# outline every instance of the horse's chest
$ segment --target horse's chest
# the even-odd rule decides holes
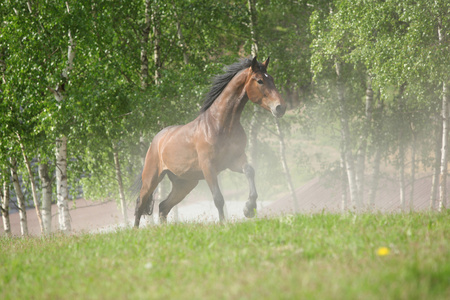
[[[242,156],[243,153],[245,152],[246,140],[239,136],[240,137],[235,137],[220,139],[215,146],[215,159],[223,163],[225,169],[227,164]]]

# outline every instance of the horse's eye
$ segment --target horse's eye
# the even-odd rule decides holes
[[[263,84],[263,80],[260,79],[258,80],[257,81],[258,84]]]

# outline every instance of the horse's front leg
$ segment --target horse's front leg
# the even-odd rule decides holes
[[[252,166],[247,163],[247,159],[245,154],[243,154],[230,166],[230,170],[240,173],[244,173],[248,181],[249,187],[249,198],[245,205],[244,210],[243,209],[244,215],[248,218],[253,218],[256,213],[257,205],[256,201],[258,196],[255,184],[255,172]]]
[[[245,163],[242,169],[248,181],[249,187],[249,199],[246,203],[243,212],[244,210],[244,215],[248,218],[253,218],[255,215],[257,207],[257,203],[256,202],[258,195],[256,189],[255,182],[254,177],[255,179],[255,172],[252,166],[247,163]]]
[[[202,168],[204,176],[205,179],[212,193],[215,205],[218,210],[220,223],[225,221],[224,210],[224,198],[219,187],[217,175],[217,173],[214,168],[210,165],[208,164]]]

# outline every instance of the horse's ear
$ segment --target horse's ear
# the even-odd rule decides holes
[[[269,65],[270,57],[270,55],[263,64],[266,69],[267,69],[268,65]]]
[[[251,67],[253,72],[258,72],[260,70],[257,60],[257,56],[255,56],[252,61],[252,63]]]

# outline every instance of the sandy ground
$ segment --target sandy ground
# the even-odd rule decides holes
[[[108,232],[125,226],[124,220],[119,206],[115,201],[101,202],[94,202],[83,199],[78,199],[69,203],[72,230],[74,234],[87,232],[94,233]],[[205,196],[195,199],[197,195],[189,195],[183,202],[178,205],[178,220],[176,220],[176,210],[173,208],[168,217],[168,222],[195,222],[210,223],[219,221],[217,210],[211,196],[209,200]],[[228,221],[237,221],[245,218],[242,212],[246,201],[226,201],[225,211]],[[28,209],[27,214],[29,235],[36,236],[40,236],[40,229],[35,210],[33,209]],[[151,226],[159,223],[157,205],[155,205],[153,216],[144,216],[141,220],[141,226]],[[20,235],[19,213],[13,212],[10,216],[12,234],[16,236]],[[52,205],[52,232],[58,232],[58,210],[56,205]],[[131,226],[134,221],[134,203],[127,209],[129,221],[128,226]],[[269,202],[260,202],[259,208],[269,205]],[[3,226],[0,226],[0,235],[4,234]],[[243,200],[247,196],[245,192],[242,196]]]
[[[258,201],[258,217],[272,217],[287,214],[299,213],[306,214],[327,212],[340,213],[342,209],[340,185],[330,185],[315,178],[296,189],[297,205],[294,204],[292,196],[288,193],[271,202],[264,202]],[[73,234],[84,232],[98,233],[111,231],[125,226],[124,220],[119,207],[115,201],[103,202],[93,202],[81,199],[69,203]],[[178,205],[178,220],[174,208],[168,216],[168,222],[201,222],[205,223],[218,222],[218,213],[211,196],[209,192],[195,190]],[[387,178],[380,180],[380,189],[372,207],[365,207],[364,211],[368,211],[385,213],[400,212],[401,208],[399,196],[399,186],[395,179]],[[406,210],[424,211],[430,208],[430,203],[431,176],[426,176],[415,180],[413,202],[411,206],[407,205]],[[227,221],[238,221],[244,219],[243,210],[248,191],[244,190],[238,191],[228,191],[224,193]],[[40,235],[40,229],[34,208],[27,210],[29,234],[35,236]],[[158,223],[158,205],[155,205],[153,217],[144,216],[141,222],[142,226],[151,226]],[[20,235],[19,213],[15,212],[10,215],[11,226],[13,235]],[[58,211],[55,204],[52,208],[53,217],[52,222],[53,232],[58,232]],[[129,205],[128,216],[130,223],[134,221],[134,203]],[[406,195],[410,195],[411,185],[406,188]],[[0,236],[4,233],[3,226],[0,226]],[[242,199],[242,201],[232,201],[232,199]],[[352,205],[347,202],[347,208]],[[448,187],[450,191],[450,182],[448,182]]]

